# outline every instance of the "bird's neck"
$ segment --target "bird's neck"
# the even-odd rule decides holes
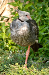
[[[18,20],[20,20],[21,22],[25,22],[23,21],[22,20],[18,18]]]

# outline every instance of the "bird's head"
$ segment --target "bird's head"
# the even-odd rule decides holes
[[[30,17],[30,13],[28,12],[19,10],[18,12],[19,16],[19,19],[23,21],[26,21],[33,18]]]

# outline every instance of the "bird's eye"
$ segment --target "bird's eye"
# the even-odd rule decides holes
[[[27,16],[27,15],[26,14],[26,16]]]

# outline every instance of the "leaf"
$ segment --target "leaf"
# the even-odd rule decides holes
[[[28,3],[30,4],[26,4],[24,8],[27,9],[28,9],[28,7],[32,6],[32,3]]]
[[[5,23],[6,22],[2,23],[2,30],[5,34],[6,29],[5,31],[6,26],[5,28]]]
[[[42,3],[39,4],[38,2],[37,5],[38,7],[42,7]]]
[[[25,3],[27,0],[24,0]]]
[[[41,42],[42,38],[43,37],[39,37],[39,44]]]
[[[1,33],[0,38],[2,38],[4,41],[5,37],[5,33]]]
[[[15,15],[15,16],[19,16],[17,12]]]
[[[21,3],[20,2],[19,6],[22,10],[22,7],[23,3]]]
[[[12,10],[9,11],[13,11],[13,8],[9,8]]]
[[[42,29],[42,32],[45,32],[48,28],[49,27],[44,27],[46,28]]]
[[[12,3],[7,3],[14,6],[18,6],[18,2],[10,2]]]
[[[15,12],[10,13],[13,15],[15,15]]]
[[[36,10],[34,6],[32,5],[31,7]]]
[[[14,0],[16,2],[19,0]]]
[[[36,22],[38,23],[40,21],[40,17],[39,17]]]

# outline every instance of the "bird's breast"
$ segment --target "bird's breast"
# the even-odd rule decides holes
[[[22,22],[20,27],[18,29],[18,34],[22,36],[23,35],[24,36],[28,35],[30,31],[29,24],[26,22]]]
[[[11,37],[13,41],[21,46],[27,46],[33,44],[35,41],[35,37],[32,30],[29,29],[31,29],[29,23],[25,22],[27,21],[22,22],[18,20],[16,20],[12,22],[11,25]],[[14,25],[14,26],[13,27],[13,25]]]

